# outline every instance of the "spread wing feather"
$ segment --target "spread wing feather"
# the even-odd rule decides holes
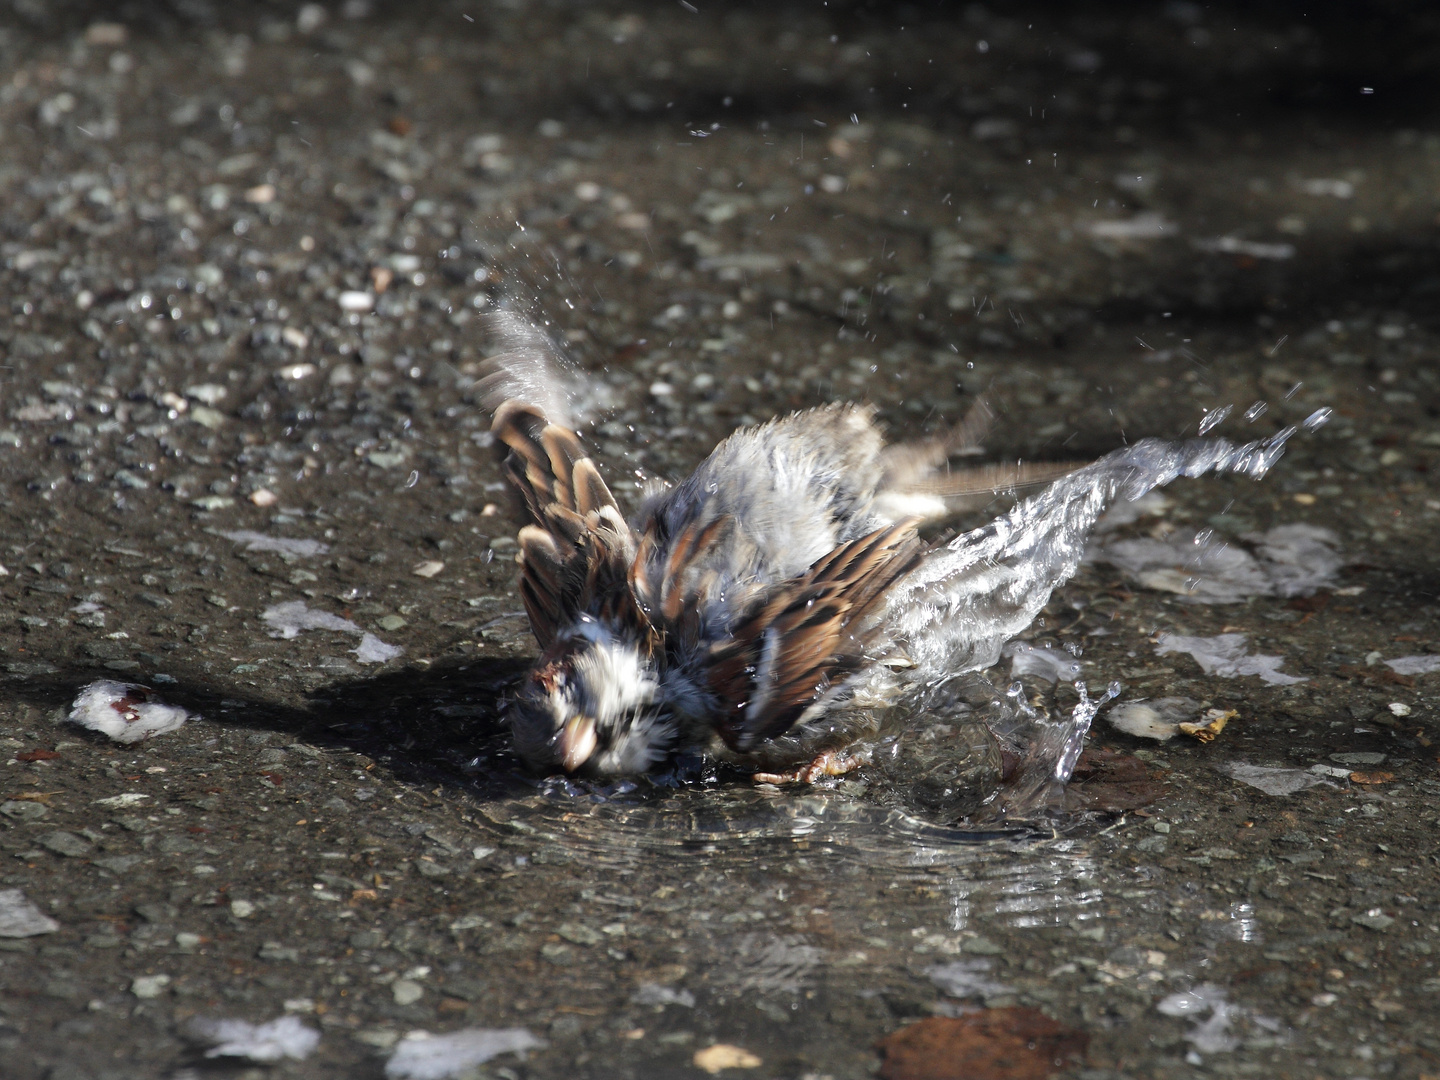
[[[723,703],[718,732],[731,748],[743,753],[765,739],[781,736],[830,688],[858,669],[864,662],[866,619],[892,584],[918,564],[926,547],[915,535],[916,519],[907,519],[835,548],[801,576],[769,590],[735,626],[729,638],[712,648],[707,673],[710,688]]]
[[[541,393],[550,353],[541,348],[542,335],[500,356],[488,385],[497,392],[524,388],[535,392],[493,403],[492,430],[504,455],[503,469],[530,523],[519,530],[520,592],[539,645],[548,649],[561,629],[583,614],[627,620],[652,639],[655,631],[636,603],[630,587],[630,570],[636,556],[636,540],[605,483],[574,431],[551,421],[538,401],[561,402],[561,395]],[[517,375],[517,371],[533,376],[528,382]]]

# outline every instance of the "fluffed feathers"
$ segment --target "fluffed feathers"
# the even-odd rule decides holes
[[[871,408],[840,404],[797,413],[731,434],[684,482],[651,494],[628,522],[571,426],[573,396],[563,388],[568,368],[547,335],[518,315],[502,311],[489,320],[498,347],[481,387],[508,478],[528,523],[520,531],[521,592],[543,655],[517,695],[510,714],[518,753],[536,769],[608,774],[648,770],[676,744],[706,746],[717,740],[736,755],[774,762],[776,747],[796,755],[845,731],[820,715],[831,700],[891,648],[881,618],[892,592],[926,557],[927,547],[915,534],[920,517],[891,514],[886,499],[953,496],[958,475],[967,494],[989,480],[1009,486],[1030,476],[1017,467],[947,476],[938,471],[957,450],[975,445],[990,420],[983,406],[950,432],[922,443],[886,448]]]

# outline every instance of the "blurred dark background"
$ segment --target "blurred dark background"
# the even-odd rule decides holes
[[[769,2],[599,4],[560,0],[420,0],[339,0],[319,7],[333,24],[363,18],[393,24],[398,32],[423,33],[467,15],[483,25],[490,12],[525,13],[551,23],[556,33],[602,10],[635,15],[653,24],[666,19],[708,22],[742,20],[803,39],[829,32],[848,40],[874,32],[894,35],[903,26],[921,53],[947,45],[968,26],[980,30],[993,17],[1027,28],[1019,40],[986,43],[996,52],[987,77],[998,82],[1039,78],[1047,87],[1091,79],[1104,98],[1130,118],[1179,121],[1205,112],[1217,120],[1246,123],[1309,115],[1375,126],[1412,123],[1433,113],[1440,84],[1440,7],[1424,2],[1203,3],[1169,0],[1150,3],[1038,2],[1017,4],[889,3],[878,0],[784,0]],[[66,37],[97,21],[121,21],[135,33],[184,36],[211,31],[247,32],[266,20],[294,20],[306,5],[289,2],[224,3],[219,0],[3,0],[0,21],[14,33],[41,39]],[[819,87],[805,72],[787,82],[744,77],[750,57],[731,55],[724,68],[742,84],[715,88],[717,99],[730,95],[733,106],[781,112],[821,93],[833,104],[874,105],[871,87],[885,100],[927,110],[958,106],[975,67],[967,62],[963,73],[939,56],[925,56],[920,63],[876,65],[863,89],[847,80]],[[1117,79],[1150,81],[1166,90],[1140,90],[1141,103],[1105,85]]]

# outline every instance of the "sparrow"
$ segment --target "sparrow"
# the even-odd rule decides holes
[[[931,439],[887,446],[872,407],[837,402],[738,430],[720,443],[687,479],[673,485],[653,484],[627,517],[577,434],[578,392],[566,361],[545,332],[521,314],[501,310],[488,317],[488,334],[495,348],[478,387],[506,476],[526,523],[518,532],[519,591],[541,654],[507,705],[515,751],[535,772],[610,777],[654,771],[677,750],[697,750],[755,771],[756,780],[808,781],[854,767],[842,750],[874,726],[874,693],[889,673],[912,666],[902,642],[886,628],[893,594],[933,551],[917,528],[993,493],[1048,481],[1075,468],[1073,464],[996,465],[946,474],[946,461],[976,444],[992,418],[983,401],[957,426]]]

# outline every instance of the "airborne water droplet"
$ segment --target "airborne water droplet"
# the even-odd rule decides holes
[[[1208,433],[1224,421],[1232,413],[1233,406],[1228,405],[1209,411],[1199,423],[1199,434],[1203,436]]]
[[[1331,407],[1322,407],[1314,412],[1304,421],[1302,425],[1305,430],[1309,432],[1313,432],[1328,422],[1334,412]]]
[[[1244,413],[1244,417],[1247,422],[1253,422],[1256,420],[1268,410],[1268,404],[1264,401],[1257,401]]]

